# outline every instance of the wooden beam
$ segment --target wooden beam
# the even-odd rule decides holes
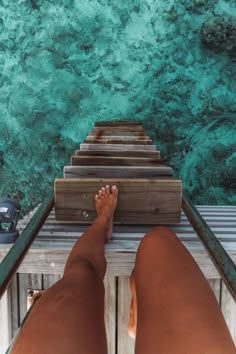
[[[154,158],[160,158],[160,151],[156,150],[151,151],[143,150],[125,151],[121,151],[105,150],[107,151],[100,150],[102,151],[92,150],[88,151],[84,150],[78,150],[75,152],[76,156],[93,156],[106,157],[104,156],[111,157],[127,157]]]
[[[156,224],[179,223],[181,215],[181,201],[182,203],[181,181],[172,179],[154,179],[150,180],[146,179],[112,179],[108,178],[104,179],[85,179],[77,178],[73,179],[55,179],[55,206],[56,220],[86,223],[93,222],[96,216],[94,201],[94,196],[101,187],[107,184],[112,185],[117,185],[119,189],[119,196],[118,203],[114,218],[114,223],[137,224]]]
[[[142,145],[152,145],[152,141],[150,139],[140,140],[134,139],[136,140],[121,139],[114,139],[112,140],[108,138],[109,139],[95,139],[91,140],[88,138],[87,137],[84,141],[85,144],[122,144],[127,145],[125,144]]]
[[[84,143],[80,144],[80,150],[84,150],[88,151],[92,150],[99,151],[113,150],[116,151],[128,151],[141,150],[154,151],[156,150],[156,146],[154,145],[150,145],[130,144],[101,144]]]
[[[136,137],[142,138],[149,137],[145,132],[146,131],[124,131],[126,130],[121,131],[117,129],[112,131],[106,130],[100,129],[102,130],[96,129],[92,129],[89,134],[88,136],[94,136],[98,137],[102,136],[104,137],[117,136]]]
[[[148,167],[160,165],[165,165],[165,161],[164,159],[156,158],[150,158],[128,157],[113,157],[103,156],[105,157],[97,156],[72,156],[71,159],[71,165],[74,166],[138,166],[144,166]]]
[[[141,179],[146,178],[169,177],[173,176],[172,168],[165,166],[151,166],[153,167],[145,166],[126,166],[125,168],[122,166],[112,166],[106,165],[108,166],[64,166],[64,178],[134,178]]]
[[[123,132],[121,131],[132,132],[145,132],[144,128],[141,126],[114,126],[110,125],[111,126],[96,126],[91,130],[96,131],[118,131]]]
[[[90,136],[87,136],[85,140],[84,141],[89,143],[90,142],[95,143],[93,142],[106,143],[117,141],[119,142],[117,143],[133,143],[131,142],[137,143],[135,142],[142,144],[142,142],[148,142],[152,143],[152,141],[149,137],[143,136],[140,137],[136,136],[122,136],[120,135],[116,136],[110,135],[112,136],[101,136],[94,135]]]
[[[119,120],[115,121],[103,121],[97,122],[95,123],[95,127],[105,127],[105,128],[110,126],[115,127],[120,127],[135,126],[141,126],[142,128],[142,123],[141,123],[137,121]]]

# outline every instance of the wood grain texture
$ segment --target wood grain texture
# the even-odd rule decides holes
[[[110,150],[119,151],[133,151],[138,150],[155,151],[156,149],[155,145],[149,145],[129,144],[101,144],[83,143],[81,144],[80,145],[80,150],[84,150],[89,151],[89,150],[102,151]]]
[[[78,150],[75,152],[76,156],[87,156],[110,157],[123,157],[150,158],[160,158],[160,151],[156,150],[150,151],[145,150],[123,151],[105,150],[107,151],[100,150],[102,151],[88,151]]]
[[[118,337],[117,350],[117,354],[134,354],[135,340],[129,337],[127,330],[128,323],[130,310],[131,297],[131,293],[129,283],[129,277],[125,276],[119,276],[118,279]]]
[[[134,126],[115,126],[109,125],[111,126],[95,126],[92,131],[108,131],[113,132],[111,131],[116,131],[123,132],[121,131],[130,132],[145,132],[144,128],[140,125]]]
[[[129,139],[125,138],[115,139],[104,138],[98,139],[91,139],[87,137],[84,141],[83,143],[88,144],[113,144],[138,145],[152,145],[152,140],[148,139],[139,140],[135,139]]]
[[[208,282],[210,286],[213,291],[219,305],[220,305],[221,293],[221,280],[220,278],[218,279],[208,279]]]
[[[151,167],[147,166],[126,166],[125,168],[122,166],[112,166],[106,165],[108,166],[64,166],[64,178],[134,178],[138,179],[151,178],[166,177],[170,177],[173,175],[172,168],[165,166],[155,166]]]
[[[222,283],[221,302],[221,309],[226,322],[231,334],[233,340],[236,345],[236,303],[224,283]]]
[[[107,339],[108,353],[111,354],[116,354],[116,277],[112,276],[106,275],[104,279],[105,297],[105,319],[106,333]]]
[[[182,200],[181,181],[172,179],[154,179],[150,180],[144,179],[134,180],[136,179],[82,179],[77,178],[73,179],[55,179],[55,209],[56,219],[62,221],[64,220],[69,221],[85,223],[92,222],[96,215],[94,201],[94,196],[101,187],[107,184],[112,185],[117,185],[119,190],[119,196],[117,208],[115,212],[114,219],[114,223],[137,224],[154,224],[179,223],[181,215],[181,204]]]
[[[20,322],[21,324],[24,319],[27,312],[27,290],[43,290],[42,287],[42,274],[30,274],[24,273],[26,274],[19,274],[19,304]]]
[[[105,135],[100,135],[96,134],[98,135],[88,135],[86,138],[85,142],[89,141],[87,142],[99,141],[103,142],[110,141],[114,140],[121,141],[121,143],[125,143],[127,141],[148,141],[152,142],[152,140],[147,136],[131,136],[115,135],[111,135],[109,136]]]
[[[11,312],[11,308],[10,293],[8,288],[0,300],[0,353],[5,353],[9,345],[11,338]]]
[[[71,159],[71,165],[74,166],[138,166],[144,166],[148,167],[160,165],[164,165],[165,164],[165,160],[160,158],[143,158],[135,157],[137,158],[127,157],[113,157],[103,156],[105,157],[97,156],[72,156]]]
[[[94,126],[97,127],[101,127],[101,126],[106,128],[110,126],[115,127],[122,126],[120,127],[135,126],[141,126],[142,128],[142,123],[138,122],[139,121],[122,120],[115,120],[113,121],[104,121],[96,122]]]
[[[9,286],[10,299],[11,303],[10,305],[11,309],[11,314],[10,312],[11,320],[11,338],[14,337],[17,331],[20,324],[20,322],[18,310],[18,301],[19,295],[18,278],[18,274],[15,274]]]
[[[127,131],[123,130],[121,131],[118,129],[112,130],[107,130],[94,128],[94,129],[91,130],[88,136],[103,137],[117,136],[130,137],[149,138],[149,137],[145,132],[144,130],[140,131]]]
[[[42,286],[43,290],[47,290],[48,289],[58,281],[61,279],[62,275],[63,274],[43,274],[43,284]]]

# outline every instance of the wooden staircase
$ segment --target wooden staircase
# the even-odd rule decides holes
[[[104,122],[96,123],[94,127],[76,152],[76,155],[71,157],[71,166],[64,166],[64,178],[55,180],[55,210],[56,220],[61,222],[92,223],[96,215],[94,196],[103,185],[117,185],[119,190],[119,198],[117,207],[114,217],[114,223],[123,224],[175,224],[181,222],[182,181],[173,178],[172,168],[165,164],[165,160],[160,157],[160,153],[147,135],[141,124],[136,122],[120,121],[116,122]]]

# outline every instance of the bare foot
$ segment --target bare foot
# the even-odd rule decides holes
[[[114,212],[117,204],[118,194],[118,190],[117,186],[112,186],[112,189],[108,184],[106,187],[102,187],[99,191],[95,196],[95,205],[97,213],[97,216],[104,215],[108,222],[108,230],[106,238],[106,240],[110,240],[112,236],[112,228]]]

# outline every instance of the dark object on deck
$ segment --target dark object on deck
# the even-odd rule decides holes
[[[7,244],[14,243],[17,239],[19,237],[19,233],[16,229],[17,224],[21,207],[19,203],[15,200],[7,198],[8,199],[0,199],[0,244]]]

